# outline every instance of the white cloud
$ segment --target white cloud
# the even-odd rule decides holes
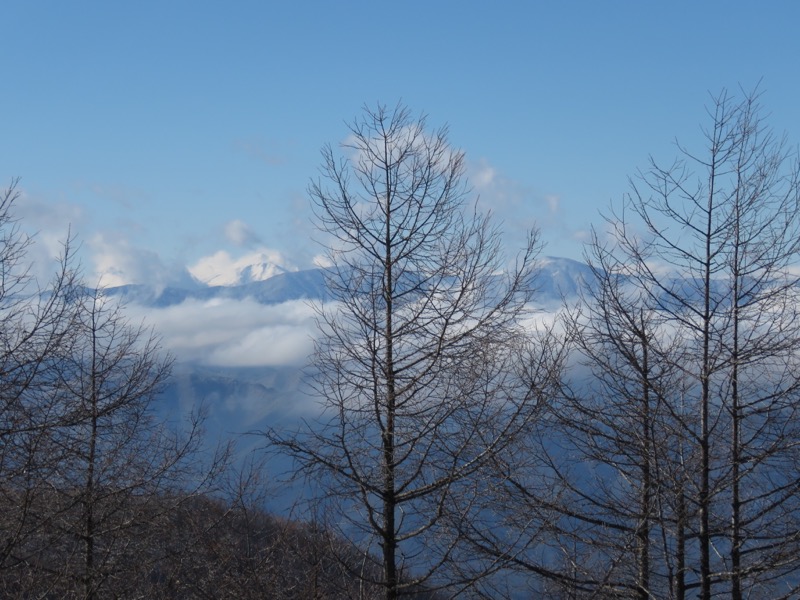
[[[196,283],[181,263],[167,264],[156,252],[139,247],[130,240],[143,229],[141,225],[133,221],[117,222],[117,228],[97,230],[93,225],[94,216],[79,204],[65,201],[53,201],[34,196],[21,189],[19,198],[14,208],[14,215],[19,218],[20,228],[33,236],[33,241],[24,260],[41,285],[46,285],[57,268],[57,260],[63,255],[65,242],[70,239],[70,250],[73,258],[72,267],[79,267],[87,285],[99,285],[109,287],[134,283],[146,283],[162,289],[167,286],[194,287]],[[138,194],[119,187],[81,184],[78,189],[87,189],[93,193],[126,207],[132,206]]]
[[[58,260],[63,255],[67,238],[73,238],[70,250],[74,255],[80,245],[81,239],[75,239],[79,229],[85,222],[85,215],[80,206],[64,202],[47,202],[29,194],[26,190],[18,188],[19,195],[11,210],[11,215],[17,222],[21,235],[28,235],[32,243],[27,248],[21,266],[31,274],[41,286],[46,286],[58,268]]]
[[[130,305],[127,310],[129,314],[143,317],[162,337],[163,345],[181,361],[194,362],[210,366],[298,366],[303,364],[313,348],[312,337],[316,331],[313,308],[304,301],[293,301],[276,305],[264,305],[252,300],[217,299],[207,302],[191,300],[178,305],[156,309]]]
[[[181,287],[193,287],[195,283],[184,267],[177,265],[170,266],[165,264],[157,253],[134,246],[126,239],[103,233],[96,233],[87,242],[95,269],[88,284],[110,287],[133,283],[146,283],[161,289],[169,285]]]
[[[546,235],[556,229],[561,229],[558,197],[554,195],[544,195],[521,182],[505,176],[485,160],[467,163],[467,176],[474,192],[478,197],[478,208],[483,211],[490,211],[504,232],[504,238],[510,252],[525,244],[528,231],[533,228],[539,229]]]
[[[262,241],[252,228],[246,223],[238,219],[228,222],[224,227],[224,233],[227,240],[239,247],[253,247],[262,245]]]
[[[575,229],[571,234],[569,239],[579,242],[581,245],[589,243],[591,240],[592,233],[590,229]]]
[[[491,185],[497,176],[496,170],[488,164],[485,160],[481,160],[476,164],[472,165],[470,177],[471,180],[476,189],[484,189]]]
[[[550,215],[554,215],[558,213],[560,209],[560,197],[557,195],[551,195],[545,195],[545,201],[547,204]]]
[[[550,199],[556,196],[544,196],[522,183],[501,174],[484,159],[467,164],[467,175],[474,190],[480,197],[480,203],[505,219],[516,222],[522,219],[540,219],[546,214],[551,213],[552,205]]]
[[[315,267],[325,268],[329,268],[333,266],[333,263],[328,254],[318,254],[313,257],[312,262]]]
[[[572,240],[586,238],[584,214],[570,214],[569,201],[560,194],[544,192],[523,181],[508,177],[488,163],[485,159],[467,164],[467,174],[474,191],[479,197],[479,207],[485,210],[490,210],[501,222],[510,247],[523,244],[524,233],[531,228],[537,228],[542,234],[542,240],[548,245],[546,252],[557,254],[564,250],[574,251],[575,246]]]

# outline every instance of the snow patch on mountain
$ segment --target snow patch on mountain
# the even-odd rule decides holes
[[[297,270],[280,252],[265,248],[261,248],[237,258],[233,257],[226,250],[221,250],[212,255],[204,257],[189,267],[189,271],[195,279],[209,286],[237,286],[255,282],[264,281],[274,276]]]

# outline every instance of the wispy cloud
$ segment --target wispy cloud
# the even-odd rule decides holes
[[[584,238],[587,232],[575,228],[572,222],[583,221],[569,214],[569,208],[562,196],[555,192],[543,192],[530,185],[506,176],[483,158],[478,161],[467,163],[467,175],[474,191],[479,197],[479,206],[485,210],[491,210],[500,221],[510,243],[520,243],[525,232],[531,228],[536,228],[541,231],[545,242],[558,246],[568,240],[571,241]]]
[[[260,138],[251,138],[247,139],[236,139],[233,144],[235,149],[269,166],[279,166],[286,163],[286,159],[281,150],[277,149],[275,142],[269,142]]]
[[[12,208],[12,216],[16,221],[21,232],[30,237],[31,242],[26,251],[24,267],[33,275],[41,286],[46,286],[55,272],[59,258],[63,255],[66,242],[71,241],[71,250],[73,254],[79,249],[81,242],[79,235],[86,222],[86,215],[80,206],[64,201],[46,201],[22,188],[17,201]]]
[[[468,164],[467,175],[475,193],[479,195],[481,205],[495,213],[502,219],[516,222],[520,220],[532,222],[534,219],[553,218],[557,216],[559,207],[558,196],[553,194],[547,195],[529,186],[504,175],[483,159]]]
[[[236,219],[225,224],[224,229],[224,233],[227,240],[237,246],[250,248],[253,247],[263,245],[261,238],[256,233],[253,228],[242,220]]]
[[[91,260],[95,268],[88,284],[110,287],[133,283],[147,283],[160,290],[169,285],[180,287],[191,287],[197,284],[182,264],[166,264],[156,252],[138,247],[125,238],[106,233],[96,233],[88,239],[86,244],[91,254]]]

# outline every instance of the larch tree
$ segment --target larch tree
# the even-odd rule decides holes
[[[24,542],[39,532],[44,525],[38,518],[34,507],[49,491],[48,478],[58,467],[48,445],[51,433],[62,424],[64,416],[56,399],[57,366],[65,348],[71,343],[74,321],[73,298],[77,287],[70,243],[66,243],[53,275],[48,282],[39,281],[34,273],[30,253],[34,239],[23,232],[15,214],[15,203],[19,200],[18,180],[13,180],[0,197],[0,482],[0,572],[13,571],[25,562]]]
[[[556,517],[551,520],[568,524],[556,530],[559,546],[571,567],[559,580],[564,587],[600,597],[638,598],[675,597],[680,578],[686,520],[681,514],[686,487],[686,470],[693,457],[686,447],[684,423],[688,417],[685,402],[686,378],[678,363],[683,359],[681,341],[647,292],[632,282],[631,262],[620,257],[595,234],[585,256],[592,271],[577,307],[565,312],[564,322],[574,350],[574,377],[564,378],[559,400],[555,401],[553,438],[559,440],[558,453],[549,452],[549,476],[562,493],[557,502],[549,505]]]
[[[494,590],[489,597],[514,597],[523,592],[550,597],[643,598],[667,596],[672,580],[664,566],[673,553],[660,540],[673,544],[672,527],[661,528],[672,515],[674,495],[680,493],[680,469],[673,457],[661,451],[665,448],[680,448],[679,420],[671,404],[682,384],[682,374],[672,360],[676,347],[674,336],[666,335],[662,316],[648,304],[647,294],[629,285],[628,264],[620,261],[595,237],[587,256],[589,267],[578,304],[565,307],[557,323],[567,341],[568,360],[546,415],[531,434],[524,452],[513,455],[512,460],[495,468],[505,474],[492,499],[494,527],[471,527],[468,536],[476,552],[505,560],[504,570],[517,586],[505,592]]]
[[[797,570],[797,494],[800,476],[796,442],[798,435],[800,333],[797,264],[800,248],[800,191],[797,156],[763,124],[756,92],[737,99],[723,91],[711,104],[706,153],[698,155],[681,146],[682,159],[664,168],[655,163],[635,181],[613,235],[619,259],[628,265],[629,284],[644,294],[646,305],[657,312],[669,335],[681,344],[681,350],[659,356],[661,368],[678,367],[682,381],[665,398],[681,438],[671,446],[661,447],[661,457],[681,458],[685,471],[678,482],[665,477],[661,488],[679,487],[683,506],[663,527],[677,529],[675,564],[673,593],[680,599],[694,589],[703,600],[724,593],[736,599],[754,595],[776,597],[796,593],[793,577]],[[686,451],[679,456],[673,454],[678,446]]]
[[[468,561],[455,566],[462,521],[474,512],[490,479],[493,460],[517,444],[541,410],[554,371],[543,365],[535,382],[526,378],[531,362],[541,361],[522,322],[532,293],[530,276],[539,245],[534,233],[510,267],[503,256],[500,232],[468,203],[463,154],[449,146],[446,129],[427,131],[425,117],[413,118],[407,108],[377,106],[354,122],[340,152],[326,146],[323,151],[322,177],[310,185],[317,225],[328,237],[327,285],[333,301],[318,306],[319,337],[312,360],[313,387],[325,408],[320,419],[291,434],[267,432],[272,444],[295,460],[298,472],[313,482],[314,504],[325,525],[350,546],[343,550],[347,569],[390,599],[447,584],[467,585],[480,575],[481,567]]]
[[[663,168],[655,161],[635,179],[621,209],[609,217],[605,232],[595,236],[586,253],[594,271],[579,308],[567,321],[574,348],[575,377],[566,380],[548,421],[553,426],[531,440],[532,457],[508,465],[503,519],[509,564],[549,593],[572,597],[697,598],[792,597],[797,595],[800,464],[798,453],[800,394],[800,290],[797,267],[800,248],[800,182],[797,155],[765,126],[755,92],[738,99],[725,92],[711,99],[705,151],[699,155],[680,145],[681,158]],[[504,539],[499,535],[483,538],[481,549],[501,556]],[[550,542],[545,548],[527,540],[541,539],[541,523],[549,523]],[[526,521],[523,516],[540,513],[540,518]]]
[[[107,299],[101,291],[89,291],[77,300],[73,340],[59,367],[61,377],[59,392],[67,419],[53,437],[61,449],[59,475],[54,484],[54,537],[47,542],[52,546],[62,545],[65,556],[75,555],[75,560],[66,561],[61,574],[67,581],[57,583],[67,590],[74,586],[85,599],[96,598],[119,585],[115,580],[143,558],[134,559],[136,549],[146,538],[158,509],[154,505],[162,500],[156,496],[169,490],[162,482],[176,473],[169,473],[180,453],[174,458],[152,413],[152,402],[164,386],[171,372],[171,359],[160,353],[157,340],[149,331],[128,324],[115,301]]]
[[[685,160],[663,169],[654,163],[634,187],[629,203],[649,241],[620,240],[637,266],[637,283],[657,300],[659,308],[682,334],[685,346],[681,367],[694,383],[690,391],[697,406],[697,424],[686,423],[687,438],[695,446],[699,463],[691,481],[690,512],[696,510],[697,518],[691,541],[699,568],[695,579],[687,572],[686,589],[698,588],[700,597],[708,600],[722,589],[736,599],[755,594],[775,597],[795,593],[791,573],[796,573],[798,504],[797,411],[800,406],[797,364],[800,348],[797,263],[800,247],[800,191],[797,156],[763,124],[756,92],[737,99],[724,92],[712,100],[705,155],[696,155],[682,148]],[[652,267],[654,258],[673,267],[671,278]]]
[[[229,446],[204,451],[201,414],[193,414],[185,424],[168,422],[157,414],[156,402],[171,374],[172,358],[161,350],[158,337],[144,326],[130,323],[117,299],[107,297],[102,290],[85,289],[74,301],[75,316],[70,342],[56,367],[58,382],[55,390],[63,419],[50,435],[49,445],[57,450],[57,471],[50,476],[51,495],[39,510],[49,527],[29,544],[32,553],[27,562],[37,582],[36,589],[87,599],[110,596],[124,596],[142,589],[142,582],[155,575],[168,581],[170,575],[158,567],[173,553],[190,556],[192,540],[183,535],[184,547],[161,539],[175,517],[200,494],[213,492],[228,463]]]

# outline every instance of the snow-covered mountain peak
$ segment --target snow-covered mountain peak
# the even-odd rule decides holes
[[[277,251],[266,249],[260,249],[237,258],[232,257],[228,252],[221,250],[212,255],[202,258],[188,269],[195,279],[209,286],[236,286],[266,280],[277,275],[296,270],[290,266],[284,257]]]
[[[190,299],[208,301],[214,298],[237,299],[250,298],[261,304],[275,304],[300,299],[324,300],[330,298],[325,282],[324,270],[320,268],[301,270],[294,269],[280,254],[268,251],[259,251],[234,259],[224,250],[199,261],[188,269],[200,285],[156,288],[148,284],[125,286],[110,289],[109,293],[122,295],[131,303],[149,306],[173,306]],[[535,291],[534,302],[539,305],[556,307],[563,299],[574,297],[582,286],[591,283],[593,277],[591,269],[585,264],[566,258],[547,257],[538,260],[530,284]]]

